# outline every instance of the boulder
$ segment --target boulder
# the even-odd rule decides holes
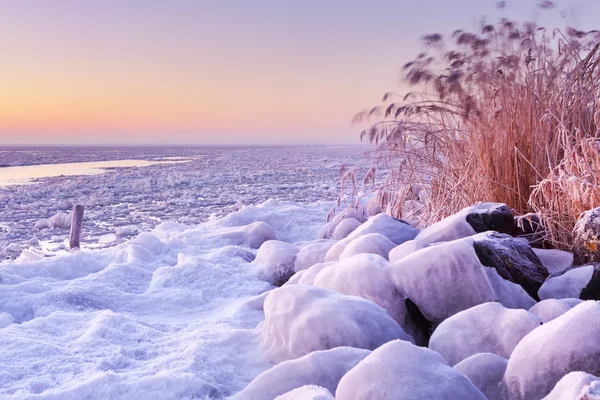
[[[533,306],[529,311],[531,313],[540,319],[541,323],[547,323],[565,313],[583,301],[575,298],[567,298],[563,299],[549,299],[543,300]]]
[[[440,355],[428,349],[419,347],[404,341],[393,341],[387,343],[375,350],[348,372],[340,381],[335,396],[337,400],[397,400],[401,399],[422,400],[453,400],[457,399],[480,400],[485,400],[485,396],[473,384],[465,375],[450,367]]]
[[[232,400],[271,400],[294,389],[307,385],[314,385],[322,387],[335,394],[340,379],[352,368],[369,354],[369,350],[347,347],[338,347],[330,350],[316,351],[296,359],[283,362],[260,374],[243,390],[234,396]]]
[[[474,235],[474,234],[489,231],[496,231],[502,233],[512,234],[514,231],[514,220],[511,209],[507,205],[499,203],[481,203],[476,205],[466,208],[457,213],[446,218],[422,230],[417,237],[418,240],[426,244],[439,242],[450,241]]]
[[[429,348],[437,352],[445,358],[448,363],[452,366],[473,355],[480,353],[492,353],[502,357],[508,359],[514,348],[523,337],[534,329],[541,325],[541,321],[537,317],[525,310],[519,309],[508,309],[496,302],[491,302],[479,305],[458,313],[444,320],[433,333],[429,342]]]
[[[555,249],[540,249],[534,248],[533,250],[540,260],[546,269],[550,274],[558,273],[564,271],[568,269],[572,266],[573,262],[573,253]]]
[[[294,266],[296,259],[296,253],[298,253],[298,248],[288,243],[275,240],[270,240],[263,243],[257,252],[256,257],[252,264],[260,279],[264,280],[276,286],[280,286],[287,282],[294,273]]]
[[[571,372],[561,378],[549,395],[542,400],[565,400],[569,399],[578,400],[600,400],[600,378],[593,375],[578,371],[574,372]]]
[[[545,299],[578,298],[584,300],[600,300],[600,263],[573,268],[560,273],[551,275],[542,286],[539,291],[539,295],[541,299]]]
[[[346,218],[339,223],[334,230],[331,236],[331,239],[340,240],[345,238],[356,229],[361,225],[361,222],[354,218]]]
[[[296,258],[294,264],[294,271],[296,272],[307,269],[315,264],[324,262],[326,255],[329,250],[336,242],[335,240],[329,240],[323,239],[321,240],[317,240],[307,244],[300,249],[296,255]]]
[[[577,221],[573,231],[573,241],[574,263],[580,265],[592,262],[600,262],[600,207],[582,213]]]
[[[318,386],[308,385],[293,390],[289,392],[275,398],[275,400],[335,400],[334,396],[326,389]]]
[[[387,260],[391,249],[393,249],[396,245],[385,236],[378,233],[370,233],[358,237],[349,242],[345,247],[339,257],[340,261],[359,254],[376,254],[386,259]]]
[[[317,236],[318,239],[329,239],[332,235],[338,225],[345,219],[354,219],[358,221],[363,221],[363,217],[361,215],[356,209],[352,208],[346,208],[341,212],[336,215],[332,220],[321,228],[318,233]]]
[[[400,220],[394,218],[386,214],[378,214],[378,215],[371,217],[350,234],[346,237],[351,240],[370,233],[378,233],[384,236],[397,245],[404,243],[406,241],[414,239],[419,232],[417,229]]]
[[[529,333],[518,343],[509,360],[504,379],[507,385],[510,398],[529,400],[540,399],[549,394],[561,378],[572,371],[581,371],[598,376],[600,372],[600,347],[597,342],[600,335],[600,302],[594,301],[587,301],[580,304],[553,320],[540,326]]]
[[[429,246],[417,240],[410,240],[400,245],[395,247],[390,251],[389,256],[389,261],[393,263],[400,260],[405,257],[424,247],[428,247]]]
[[[486,396],[488,400],[505,400],[507,396],[507,389],[503,379],[508,360],[495,354],[489,353],[481,353],[470,356],[453,367],[468,377],[471,382]]]
[[[400,339],[412,342],[413,340],[390,316],[385,309],[367,300],[354,296],[349,296],[325,289],[299,284],[280,287],[269,293],[264,302],[265,320],[261,327],[261,339],[267,355],[276,362],[297,358],[318,350],[328,350],[336,347],[347,346],[372,350],[391,340]]]

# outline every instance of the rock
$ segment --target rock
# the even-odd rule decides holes
[[[600,262],[600,207],[582,213],[577,222],[573,230],[573,240],[574,262],[577,265],[586,264],[592,262]]]
[[[533,250],[549,273],[552,274],[567,270],[572,266],[573,260],[573,253],[568,252],[560,250],[552,249],[540,249],[534,248]]]
[[[317,274],[323,269],[331,265],[335,265],[337,262],[327,262],[321,263],[316,264],[309,268],[305,270],[300,271],[292,276],[286,285],[291,284],[297,284],[312,285]]]
[[[582,300],[574,298],[567,298],[563,299],[550,299],[542,300],[531,308],[529,312],[538,317],[542,323],[547,323],[563,314],[582,302]]]
[[[294,273],[294,264],[296,260],[297,247],[285,242],[274,240],[270,240],[263,243],[257,252],[256,257],[252,264],[260,279],[264,280],[276,286],[280,286],[287,282]]]
[[[352,369],[341,379],[336,392],[336,400],[397,400],[401,399],[422,400],[452,400],[457,399],[484,400],[485,396],[477,389],[465,375],[448,366],[444,359],[438,354],[426,348],[421,348],[404,341],[393,341],[387,343],[375,350]]]
[[[542,400],[600,400],[600,378],[593,375],[577,371],[575,372],[571,372],[561,378],[549,395]]]
[[[302,247],[296,255],[294,266],[294,271],[297,272],[307,269],[315,264],[324,262],[326,255],[329,250],[336,242],[335,240],[327,240],[323,239],[312,242]]]
[[[300,387],[280,396],[276,397],[275,400],[336,400],[333,396],[327,389],[320,387],[310,385],[312,386],[304,386]]]
[[[514,220],[511,209],[507,205],[499,203],[482,203],[466,208],[457,213],[446,218],[422,230],[416,239],[426,244],[455,240],[474,235],[474,234],[492,230],[497,232],[510,234],[514,232]]]
[[[339,213],[328,223],[320,229],[317,235],[317,239],[329,239],[332,235],[338,225],[345,219],[354,219],[358,221],[364,221],[361,215],[355,208],[347,208]]]
[[[387,260],[390,250],[394,248],[396,245],[385,236],[378,233],[370,233],[357,237],[347,244],[339,257],[339,260],[343,260],[358,254],[376,254],[386,259]]]
[[[400,260],[405,257],[413,253],[418,250],[429,246],[417,240],[410,240],[392,249],[389,254],[389,261],[393,263]]]
[[[357,228],[361,225],[361,222],[354,218],[346,218],[339,223],[334,230],[331,236],[331,239],[340,240],[345,238]]]
[[[260,374],[243,390],[234,396],[232,400],[271,400],[294,389],[309,385],[314,385],[322,387],[330,392],[335,393],[340,379],[352,368],[369,354],[369,350],[346,347],[339,347],[329,350],[312,352],[302,357],[279,364]]]
[[[584,300],[600,300],[600,264],[589,265],[573,268],[560,273],[551,275],[539,290],[539,295],[541,299],[545,299],[578,298]]]
[[[560,379],[569,372],[580,371],[595,375],[600,374],[600,346],[598,346],[598,337],[600,337],[600,302],[594,301],[588,301],[582,303],[555,319],[535,329],[523,338],[515,348],[509,360],[504,379],[509,391],[510,398],[530,400],[531,399],[540,399],[550,393]]]
[[[486,396],[488,400],[505,400],[507,396],[507,389],[503,379],[508,360],[495,354],[489,353],[479,353],[467,358],[456,365],[453,368],[462,373]]]
[[[261,329],[261,339],[267,355],[277,362],[300,357],[318,350],[328,350],[336,347],[347,346],[372,350],[389,341],[398,339],[414,341],[389,315],[386,310],[367,300],[358,297],[345,295],[325,289],[299,284],[280,287],[269,293],[264,302],[265,319]]]
[[[541,325],[541,321],[537,317],[525,310],[517,309],[508,309],[496,302],[491,302],[479,305],[458,313],[444,320],[433,333],[429,342],[429,348],[437,352],[445,358],[448,363],[452,366],[473,355],[480,353],[492,353],[502,357],[508,359],[514,348],[523,337],[534,329]]]
[[[404,242],[415,238],[419,231],[415,228],[400,220],[395,219],[386,214],[379,214],[370,218],[350,234],[347,238],[352,240],[364,235],[372,233],[378,233],[384,236],[397,245],[404,243]]]
[[[500,276],[496,268],[486,266],[482,264],[475,250],[475,243],[483,238],[469,237],[421,249],[390,265],[390,276],[396,287],[414,303],[414,310],[418,312],[435,327],[445,319],[459,312],[480,304],[497,301],[506,307],[528,309],[536,303],[521,286]],[[498,246],[510,244],[500,240]],[[507,268],[506,263],[498,267]],[[413,320],[419,319],[413,315]],[[506,250],[507,256],[511,254]]]

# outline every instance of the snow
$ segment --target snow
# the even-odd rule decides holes
[[[429,348],[437,352],[444,357],[449,364],[453,366],[467,358],[478,353],[492,353],[508,359],[514,348],[525,335],[542,324],[537,317],[525,310],[513,309],[508,309],[496,302],[491,302],[476,306],[456,314],[443,321],[432,334],[429,344]]]
[[[277,397],[276,400],[336,400],[327,389],[321,387],[315,386],[304,386],[293,390],[287,393]]]
[[[588,400],[600,399],[600,378],[593,375],[578,371],[574,372],[571,372],[564,376],[556,385],[549,395],[542,400],[565,400],[567,399]]]
[[[312,266],[318,263],[324,262],[328,250],[337,242],[333,240],[317,240],[309,243],[302,247],[296,256],[296,259],[294,265],[294,271],[296,272],[307,269]]]
[[[287,284],[297,284],[312,285],[316,277],[320,271],[329,266],[338,263],[336,262],[326,262],[324,263],[319,263],[314,265],[306,270],[302,270],[297,273],[289,280]]]
[[[357,228],[361,225],[361,222],[354,218],[346,218],[339,223],[335,228],[331,236],[331,239],[340,240],[345,238]]]
[[[503,377],[505,372],[508,360],[495,354],[489,353],[478,353],[467,358],[454,366],[454,369],[466,375],[473,384],[486,396],[488,400],[505,400],[507,396],[507,391],[506,386],[503,381]]]
[[[509,360],[504,378],[509,390],[510,398],[540,399],[550,393],[558,381],[566,374],[573,371],[581,371],[596,375],[600,374],[600,348],[597,343],[600,335],[600,301],[588,301],[581,303],[557,318],[538,327],[523,338],[515,348]]]
[[[414,239],[419,231],[415,228],[405,223],[399,221],[386,214],[379,214],[370,218],[346,237],[351,240],[370,233],[378,233],[387,237],[391,241],[397,245],[404,243],[406,241]]]
[[[367,300],[358,297],[343,295],[333,291],[300,284],[282,286],[270,292],[264,303],[265,321],[261,328],[262,343],[268,356],[278,362],[300,357],[317,350],[325,350],[341,346],[347,346],[368,349],[374,349],[387,342],[395,339],[412,340],[389,315],[386,310]]]
[[[543,323],[547,323],[568,311],[583,301],[576,298],[566,298],[562,299],[548,299],[540,301],[528,311],[538,317]]]
[[[294,273],[294,264],[296,260],[296,254],[299,250],[296,246],[282,241],[274,240],[268,240],[258,249],[255,260],[252,263],[260,279],[262,279],[276,286],[280,286],[286,282]]]
[[[369,400],[374,399],[383,400],[404,399],[427,400],[445,400],[455,399],[484,400],[485,396],[472,384],[466,376],[450,367],[440,355],[428,349],[419,347],[404,341],[392,341],[376,349],[343,377],[338,386],[335,396],[337,400]]]
[[[542,286],[538,291],[540,299],[548,299],[575,298],[579,298],[582,291],[588,284],[591,279],[594,272],[594,265],[586,265],[588,266],[577,267],[569,270],[558,276],[551,276]]]
[[[396,262],[422,248],[427,247],[425,244],[417,240],[410,240],[392,249],[389,253],[389,261],[392,263]]]
[[[386,259],[387,261],[390,250],[394,248],[395,244],[389,240],[386,236],[378,233],[371,233],[356,238],[347,244],[339,257],[339,260],[344,260],[358,254],[376,254]]]
[[[362,216],[355,208],[348,207],[340,212],[328,223],[321,228],[317,234],[317,238],[322,239],[329,239],[333,234],[337,226],[346,219],[354,219],[358,221],[364,221]]]
[[[311,240],[319,228],[332,203],[299,204],[269,201],[259,205],[244,207],[236,213],[192,227],[172,222],[162,223],[151,232],[142,233],[132,240],[109,249],[88,250],[32,261],[3,263],[0,269],[0,337],[0,358],[7,360],[0,372],[0,398],[23,399],[53,399],[76,398],[113,399],[149,398],[171,399],[192,398],[222,398],[240,391],[259,374],[273,366],[262,351],[260,331],[255,328],[264,320],[263,303],[266,291],[273,287],[257,277],[250,264],[254,256],[253,247],[266,239],[266,230],[287,241]],[[401,329],[381,308],[364,316],[379,315],[378,321],[398,334]],[[370,304],[359,309],[372,311],[377,306]]]
[[[573,263],[573,253],[568,252],[560,250],[552,249],[540,249],[534,248],[533,250],[540,259],[550,274],[561,272],[569,268]]]
[[[314,385],[322,387],[334,394],[341,378],[352,368],[369,354],[369,350],[347,347],[338,347],[333,349],[322,351],[316,351],[296,359],[283,362],[264,372],[257,377],[243,390],[234,396],[233,400],[270,400],[291,390],[307,385]]]

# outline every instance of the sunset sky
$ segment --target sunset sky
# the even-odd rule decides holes
[[[139,144],[178,143],[358,143],[358,128],[349,124],[354,113],[377,103],[384,92],[398,89],[399,67],[419,52],[418,38],[428,32],[448,33],[458,28],[472,28],[480,15],[494,21],[505,15],[527,19],[538,14],[535,0],[508,0],[509,9],[501,15],[491,0],[166,0],[0,0],[0,144],[116,143]],[[556,1],[569,22],[590,30],[600,14],[600,0]],[[564,25],[557,16],[545,17],[547,24]]]

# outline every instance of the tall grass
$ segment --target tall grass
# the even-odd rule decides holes
[[[580,212],[600,205],[600,140],[600,36],[597,31],[584,32],[573,29],[549,31],[530,22],[520,24],[505,19],[494,25],[482,24],[479,32],[456,31],[448,41],[438,34],[427,35],[423,39],[427,51],[402,67],[405,81],[415,89],[404,96],[387,92],[381,105],[357,115],[357,121],[376,117],[377,121],[361,134],[361,138],[378,144],[379,160],[385,160],[389,173],[384,183],[378,189],[383,208],[397,217],[406,215],[405,200],[413,194],[415,182],[422,190],[423,209],[420,213],[420,225],[427,225],[478,201],[505,202],[519,213],[537,212],[548,232],[549,238],[558,248],[569,248],[571,231]]]

